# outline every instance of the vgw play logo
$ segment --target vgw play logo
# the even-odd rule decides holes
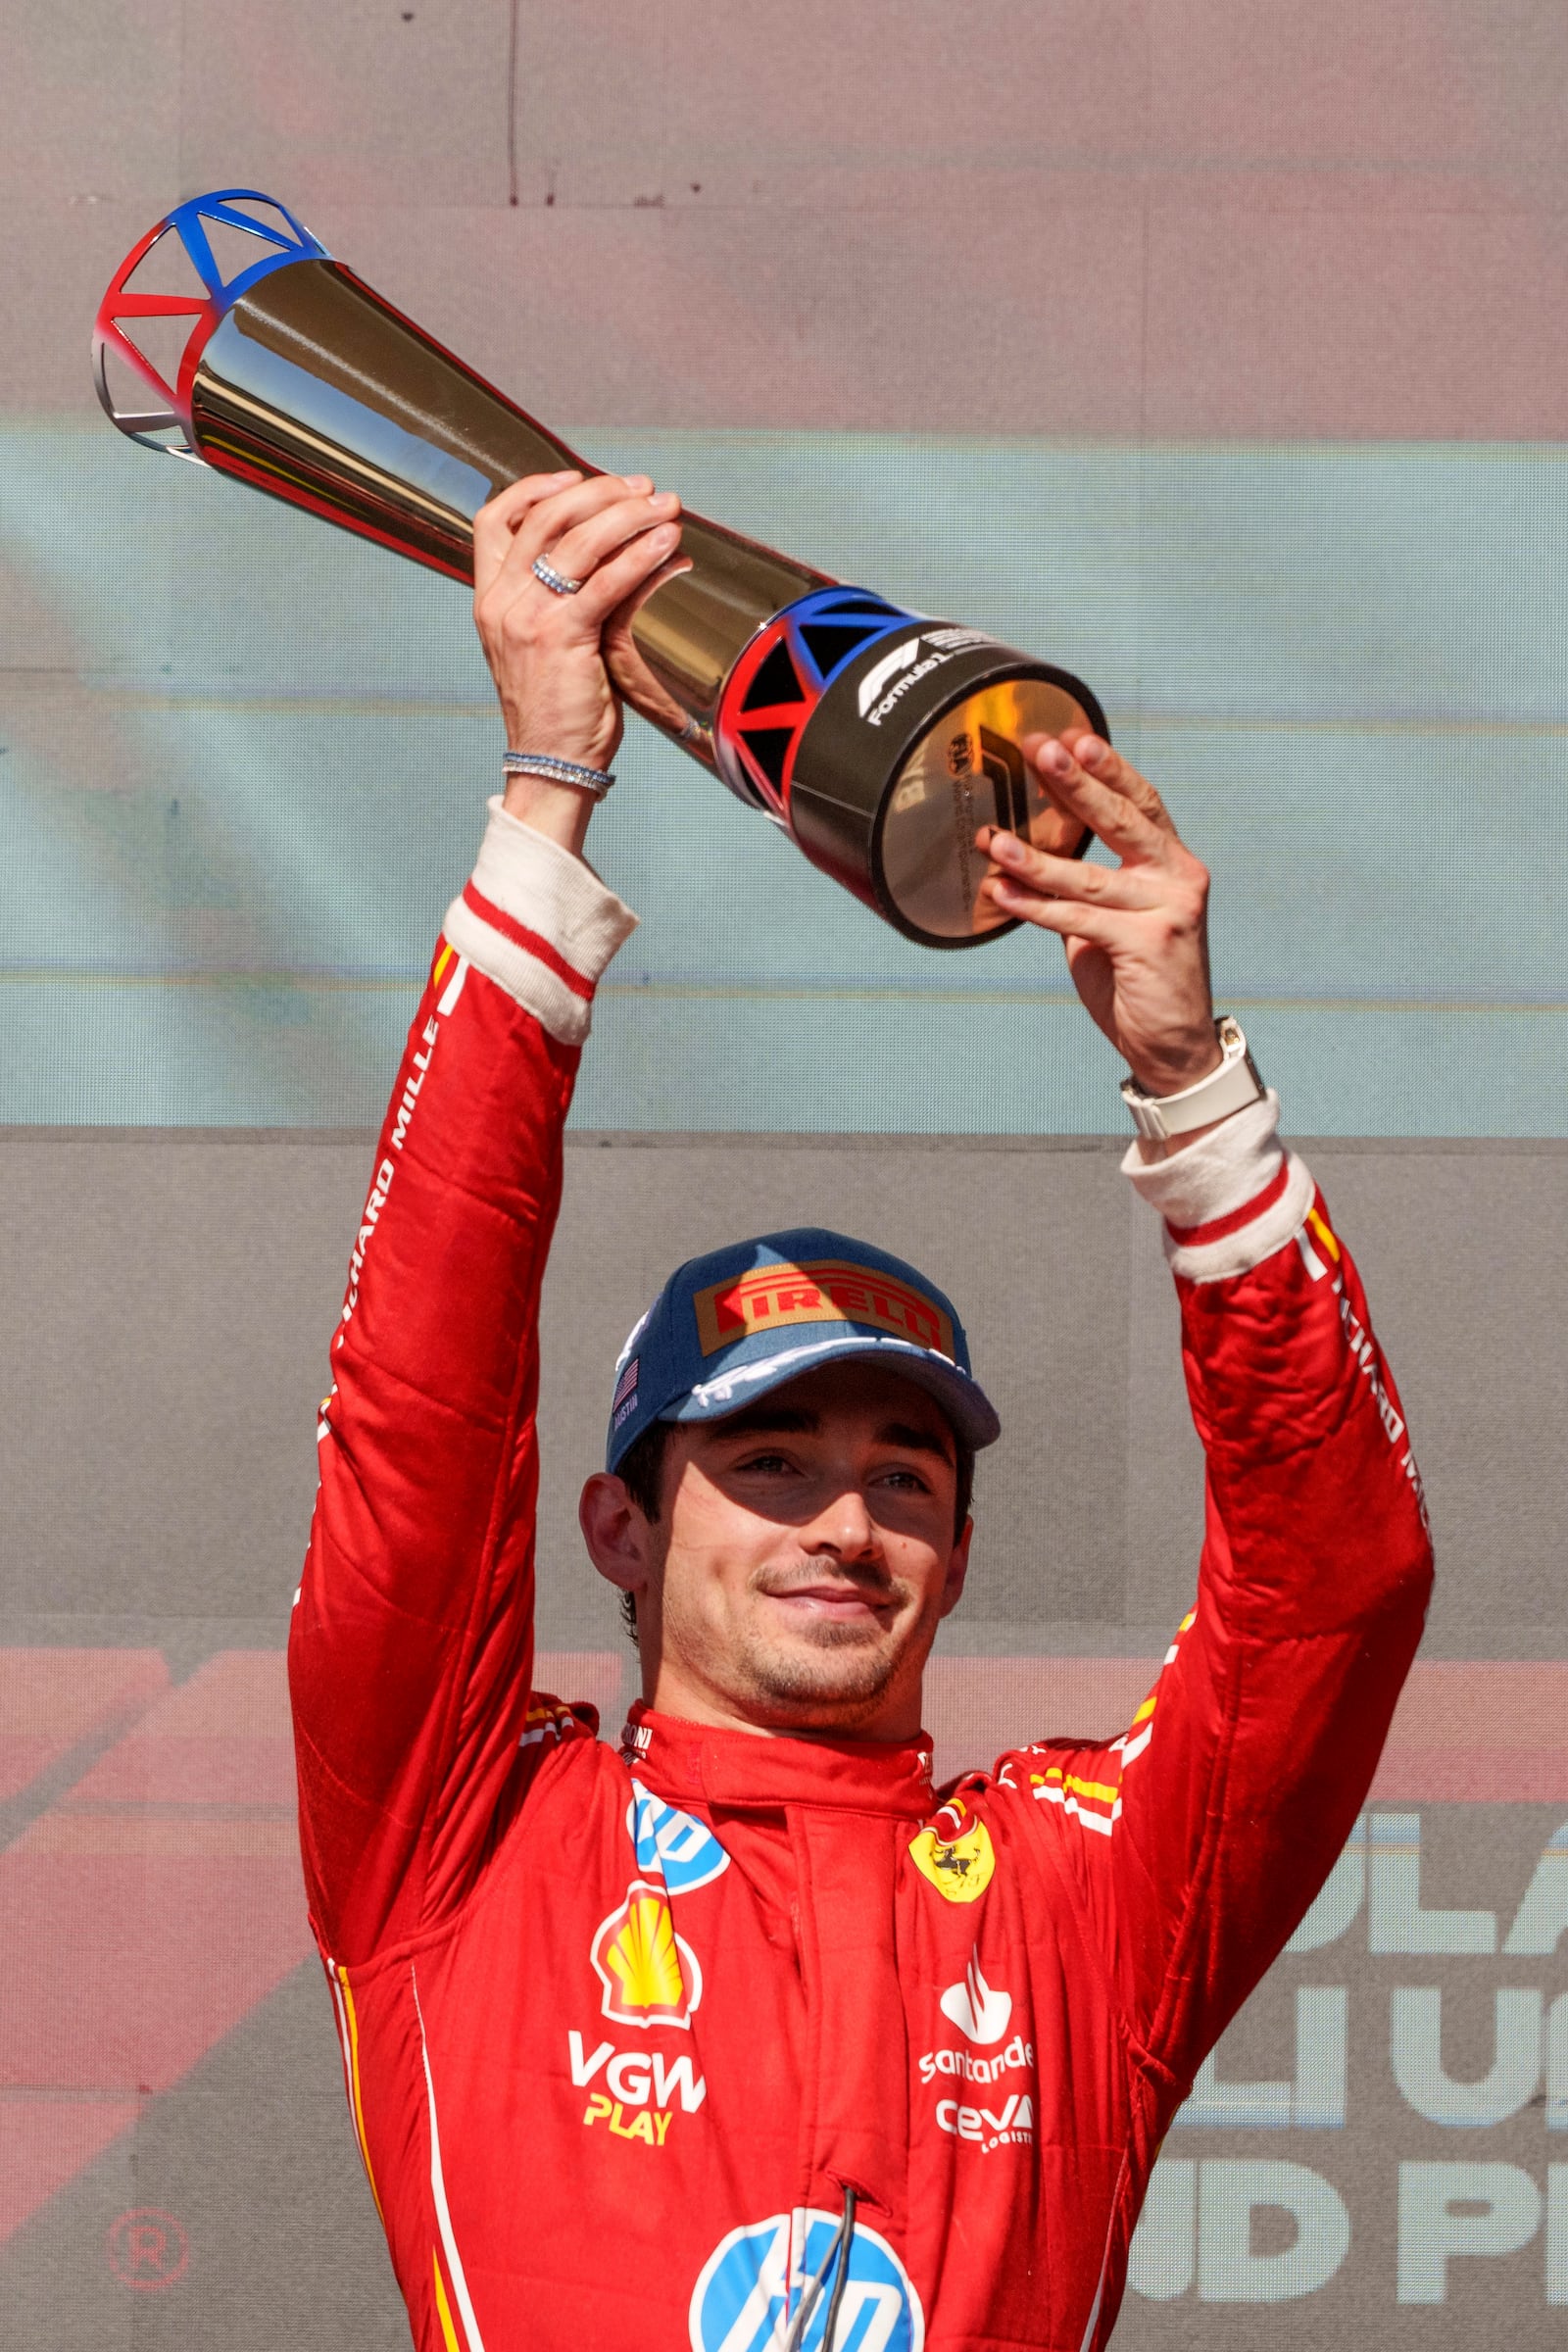
[[[840,2230],[840,2215],[816,2209],[798,2209],[729,2232],[710,2257],[697,2279],[690,2310],[691,2352],[781,2352],[804,2292],[825,2263]],[[858,2223],[850,2248],[849,2277],[840,2302],[835,2332],[835,2352],[923,2352],[924,2325],[920,2301],[899,2258],[880,2235]],[[801,2341],[801,2352],[820,2352],[830,2297],[819,2295]]]

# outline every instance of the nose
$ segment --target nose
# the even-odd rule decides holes
[[[806,1550],[825,1554],[847,1562],[862,1562],[881,1558],[882,1547],[880,1533],[858,1486],[848,1484],[838,1492],[802,1535]]]

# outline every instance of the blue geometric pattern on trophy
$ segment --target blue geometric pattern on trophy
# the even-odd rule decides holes
[[[286,208],[255,189],[222,189],[180,203],[139,240],[116,271],[99,307],[93,334],[94,372],[102,402],[123,429],[141,431],[156,422],[145,411],[149,393],[159,405],[162,422],[189,426],[187,364],[193,369],[192,341],[199,352],[238,298],[275,270],[301,260],[329,258],[325,250]],[[182,247],[189,290],[171,294],[166,276]],[[143,269],[150,269],[165,278],[161,291],[149,291]],[[224,260],[214,250],[213,231],[222,230]],[[120,365],[113,374],[103,365],[112,356]],[[171,330],[172,341],[165,345],[158,330]],[[150,330],[155,337],[149,349],[141,338]],[[127,397],[126,378],[138,388]],[[203,294],[193,299],[198,279]]]
[[[1517,1136],[1568,1134],[1559,1061],[1568,1014],[1568,929],[1561,923],[1568,736],[1561,454],[1518,445],[1152,444],[624,430],[577,436],[596,463],[644,466],[707,513],[902,604],[978,625],[1081,674],[1102,697],[1118,743],[1158,782],[1214,876],[1214,960],[1220,1000],[1240,1012],[1298,1132]],[[502,740],[461,589],[194,469],[146,464],[96,419],[0,428],[5,721],[0,730],[0,966],[10,1050],[0,1058],[0,1121],[339,1126],[373,1123],[436,926],[473,853]],[[1024,933],[960,958],[936,957],[893,935],[688,761],[634,722],[594,836],[596,860],[644,917],[601,991],[574,1116],[589,1128],[1114,1133],[1115,1059],[1071,1000],[1054,944]]]
[[[273,269],[301,258],[327,258],[327,251],[278,199],[256,189],[235,188],[211,191],[174,206],[166,217],[165,225],[177,236],[210,293],[225,311],[251,286]],[[240,268],[225,270],[214,254],[209,224],[222,224],[257,237],[255,261],[247,259]],[[281,251],[268,252],[269,242],[283,247]]]

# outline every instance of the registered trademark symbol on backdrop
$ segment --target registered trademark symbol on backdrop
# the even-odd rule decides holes
[[[111,2224],[106,2240],[107,2257],[115,2277],[125,2286],[140,2291],[164,2291],[175,2285],[185,2275],[189,2259],[189,2242],[185,2230],[176,2217],[156,2208],[136,2208],[122,2213]]]

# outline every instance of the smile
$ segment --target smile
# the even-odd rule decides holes
[[[829,1622],[878,1622],[892,1604],[886,1600],[873,1600],[857,1587],[833,1584],[766,1593],[764,1597],[802,1616]]]

